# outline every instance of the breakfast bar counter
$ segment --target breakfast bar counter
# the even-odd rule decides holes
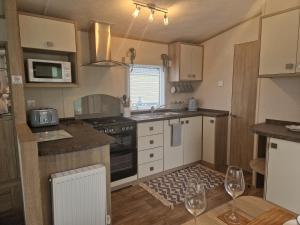
[[[64,120],[59,125],[55,126],[46,127],[40,128],[32,128],[32,133],[47,132],[59,130],[63,130],[70,134],[73,137],[64,139],[42,142],[38,142],[38,150],[39,156],[62,154],[80,151],[84,151],[88,149],[91,149],[111,144],[115,139],[105,134],[99,133],[93,128],[87,124],[81,121],[71,120]],[[45,135],[45,133],[42,134]]]
[[[266,122],[264,123],[257,124],[252,127],[253,132],[259,135],[269,137],[295,142],[299,142],[300,144],[300,133],[298,132],[290,131],[284,126],[294,124],[296,123],[290,122],[285,122],[274,120],[266,120]]]

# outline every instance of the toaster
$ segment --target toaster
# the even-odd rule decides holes
[[[59,124],[59,120],[57,110],[53,108],[41,108],[37,109],[31,109],[28,113],[28,121],[31,127],[37,127],[52,126],[57,125]]]

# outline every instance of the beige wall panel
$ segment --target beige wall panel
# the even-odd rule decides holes
[[[258,122],[262,122],[266,119],[275,119],[282,120],[295,121],[300,122],[300,106],[299,102],[300,96],[300,78],[281,78],[277,79],[265,78],[261,79],[260,92],[260,96],[258,104]]]
[[[230,112],[231,108],[232,81],[233,69],[234,45],[240,43],[258,40],[259,26],[259,17],[256,18],[245,23],[214,38],[203,43],[204,47],[204,57],[203,80],[199,88],[196,92],[196,96],[200,101],[200,106],[206,108],[228,110]],[[225,86],[221,87],[217,86],[218,81],[223,81]]]

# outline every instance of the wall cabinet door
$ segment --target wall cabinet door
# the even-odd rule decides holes
[[[202,80],[203,70],[203,47],[201,46],[194,46],[192,50],[191,64],[192,64],[191,68],[192,72],[191,80]]]
[[[300,213],[300,173],[299,175],[300,167],[299,161],[300,157],[300,143],[290,142],[288,141],[271,138],[269,144],[267,164],[266,194],[266,200],[270,201],[281,206],[290,210],[296,213]]]
[[[284,13],[270,17],[264,18],[262,21],[261,49],[260,58],[260,67],[259,74],[261,75],[288,74],[296,72],[296,64],[297,60],[296,58],[297,52],[298,38],[299,18],[299,14],[300,10],[296,10]]]
[[[76,41],[75,24],[73,23],[37,17],[19,14],[19,18],[20,32],[21,44],[22,47],[29,48],[51,50],[69,52],[76,52]]]
[[[195,45],[179,43],[174,43],[169,46],[169,56],[172,61],[171,66],[169,72],[169,79],[171,82],[186,81],[198,81],[202,80],[203,55],[203,47]]]
[[[184,152],[183,158],[184,160],[184,165],[198,161],[200,161],[202,157],[202,116],[198,116],[196,117],[182,118],[181,120],[183,123],[183,142],[184,148],[183,146]]]
[[[175,168],[183,165],[183,131],[182,134],[181,139],[182,143],[180,146],[176,146],[176,147],[171,146],[172,125],[172,124],[179,123],[179,119],[175,119],[173,120],[165,120],[164,123],[164,170],[167,170]]]
[[[203,117],[203,155],[202,160],[211,164],[215,164],[215,123],[215,118],[211,117],[205,117],[207,116]]]

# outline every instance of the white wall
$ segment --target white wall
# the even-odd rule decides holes
[[[108,68],[92,67],[84,66],[80,68],[79,84],[79,88],[26,88],[25,95],[27,100],[35,100],[38,107],[53,107],[57,109],[60,117],[73,117],[73,101],[79,97],[91,94],[108,94],[116,97],[120,97],[127,92],[127,70],[121,67]],[[168,45],[164,44],[127,39],[116,37],[112,37],[112,59],[121,61],[123,57],[127,57],[125,62],[129,62],[127,55],[129,48],[133,47],[136,49],[137,55],[135,62],[137,64],[162,65],[161,54],[168,54]],[[89,62],[89,52],[88,33],[84,32],[79,32],[79,46],[82,54],[79,60],[80,64],[83,65]],[[191,94],[183,94],[171,95],[169,90],[171,85],[166,81],[166,100],[167,104],[176,99],[181,100],[186,100]]]
[[[196,96],[200,101],[201,107],[213,109],[227,110],[230,111],[231,107],[232,83],[233,71],[234,45],[236,44],[258,40],[259,30],[259,17],[247,22],[203,43],[204,49],[204,62],[203,81],[196,92]],[[217,85],[218,81],[224,81],[224,87],[218,87]]]

